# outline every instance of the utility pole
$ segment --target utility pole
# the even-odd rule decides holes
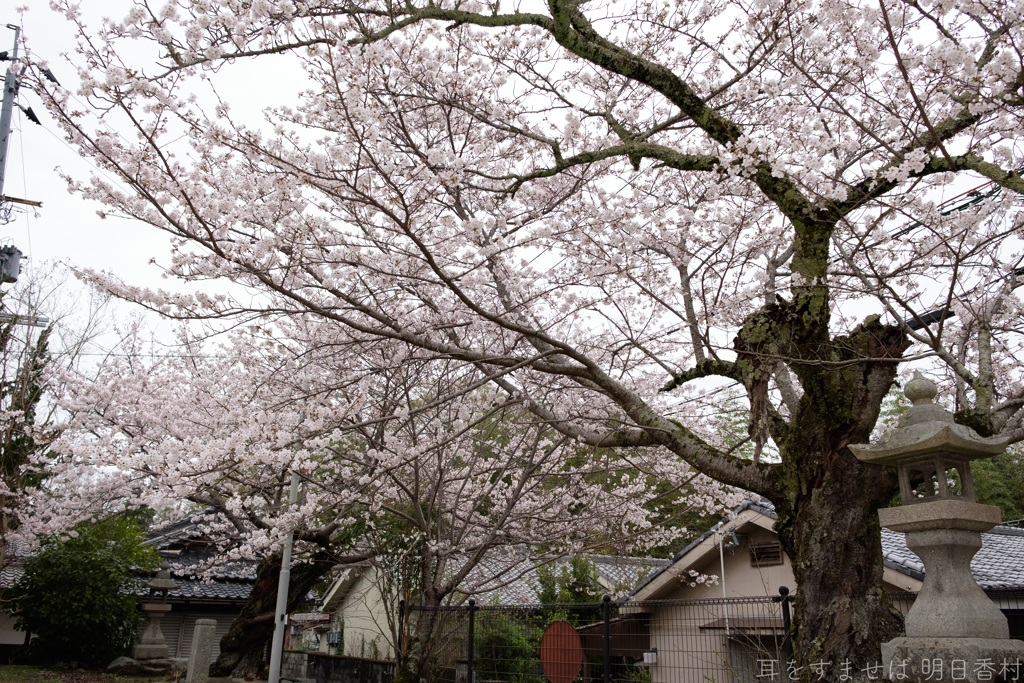
[[[11,29],[15,32],[14,45],[10,55],[11,66],[6,71],[2,104],[0,111],[0,198],[4,197],[4,189],[9,142],[11,134],[11,126],[14,101],[18,88],[17,76],[14,69],[17,62],[20,33],[20,27],[12,24],[7,24],[7,28]]]
[[[275,628],[272,641],[271,658],[269,668],[268,683],[279,683],[283,652],[283,644],[286,625],[286,615],[290,578],[290,572],[293,538],[293,531],[288,531],[283,549],[275,615]],[[289,511],[296,504],[298,496],[299,474],[293,471],[290,478],[288,506]]]
[[[12,24],[7,24],[7,28],[14,30],[15,34],[13,49],[10,54],[11,66],[6,70],[2,106],[0,110],[0,212],[8,216],[2,205],[6,203],[4,189],[8,151],[11,134],[12,116],[14,101],[18,88],[17,76],[14,67],[17,61],[20,32],[20,27]],[[16,282],[20,271],[20,261],[23,253],[11,244],[0,248],[0,283]]]

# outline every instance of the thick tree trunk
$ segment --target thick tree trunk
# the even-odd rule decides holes
[[[792,559],[797,588],[794,615],[793,655],[800,681],[867,681],[866,668],[880,661],[880,646],[902,630],[902,618],[890,608],[883,582],[883,562],[877,509],[890,501],[898,489],[895,473],[889,468],[861,463],[851,453],[847,445],[869,441],[884,398],[896,379],[897,361],[909,344],[899,327],[881,325],[877,317],[870,318],[846,336],[830,337],[827,288],[809,286],[790,303],[781,299],[749,317],[736,341],[737,365],[743,369],[753,412],[752,433],[758,424],[767,424],[781,453],[781,462],[771,467],[771,484],[759,491],[773,502],[779,517],[775,527],[785,551]],[[773,357],[781,357],[800,381],[804,393],[788,420],[773,412],[767,398]],[[795,680],[797,676],[783,664],[783,680]]]
[[[273,634],[278,584],[281,566],[281,554],[276,554],[263,559],[258,566],[256,582],[241,613],[234,621],[220,643],[220,654],[211,669],[211,677],[259,677],[264,674],[271,638]],[[320,552],[309,562],[296,565],[291,569],[287,609],[290,613],[305,597],[319,579],[335,564],[328,552]]]
[[[818,456],[831,464],[817,469],[818,479],[805,478],[800,491],[792,500],[789,514],[781,515],[777,528],[787,553],[794,559],[793,567],[797,586],[794,614],[795,635],[793,652],[803,680],[818,680],[818,674],[811,666],[830,661],[823,676],[830,680],[865,679],[864,669],[880,660],[880,645],[902,632],[902,618],[890,606],[883,583],[883,565],[877,508],[891,499],[896,489],[894,476],[880,468],[864,466],[845,450]]]
[[[880,661],[880,645],[902,631],[902,617],[890,607],[883,583],[883,559],[877,510],[891,501],[898,488],[894,469],[860,463],[847,448],[848,444],[869,442],[883,399],[895,380],[898,359],[907,343],[900,330],[870,320],[846,337],[838,337],[813,346],[818,362],[792,363],[793,371],[800,376],[805,393],[788,425],[775,433],[783,455],[775,488],[770,494],[779,516],[776,527],[786,553],[792,558],[797,588],[794,610],[794,658],[802,680],[867,680],[866,668]]]

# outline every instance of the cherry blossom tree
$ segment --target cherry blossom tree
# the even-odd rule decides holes
[[[22,274],[19,283],[0,294],[0,567],[7,567],[9,539],[17,537],[31,499],[25,494],[48,474],[38,467],[37,458],[45,455],[56,434],[55,426],[58,407],[55,396],[61,392],[59,377],[62,371],[78,367],[87,346],[104,329],[106,296],[89,296],[87,301],[69,297],[63,291],[71,273],[55,264],[44,263]]]
[[[159,6],[137,1],[123,19],[88,28],[74,3],[54,2],[82,30],[77,94],[37,81],[71,142],[121,184],[98,178],[72,186],[116,212],[170,233],[177,242],[169,272],[189,282],[223,277],[263,294],[258,298],[149,292],[94,273],[99,286],[172,316],[240,321],[275,317],[317,322],[312,348],[351,339],[367,344],[398,340],[423,357],[471,368],[553,430],[589,446],[671,453],[712,478],[768,497],[777,507],[777,530],[798,579],[795,650],[800,661],[852,661],[857,672],[900,627],[884,596],[877,511],[896,491],[893,472],[857,462],[846,445],[868,440],[902,363],[913,362],[947,378],[958,419],[994,439],[1022,440],[1019,313],[1020,149],[1023,75],[1020,8],[1013,2],[801,0],[500,3],[471,0],[420,1],[188,0]],[[248,123],[215,95],[238,61],[301,66],[309,84],[297,102],[273,102],[265,124]],[[726,381],[740,384],[747,395],[749,451],[726,446],[710,426],[702,394]],[[942,200],[988,180],[987,200],[954,212]],[[146,63],[138,44],[160,52]],[[97,125],[83,101],[111,127]]]
[[[565,436],[491,386],[491,377],[474,367],[421,358],[403,343],[311,345],[306,325],[267,325],[234,333],[230,343],[203,350],[191,342],[166,358],[141,359],[136,347],[105,362],[93,376],[66,376],[62,405],[70,414],[47,467],[52,474],[39,498],[33,529],[55,531],[80,518],[110,513],[112,505],[162,509],[186,501],[216,509],[226,521],[210,527],[210,535],[224,540],[222,556],[263,558],[249,602],[224,639],[217,668],[227,676],[258,673],[264,646],[272,631],[281,539],[294,530],[301,562],[294,571],[289,603],[296,604],[329,569],[363,563],[407,567],[405,584],[383,592],[397,616],[397,601],[411,592],[426,606],[491,591],[558,555],[602,548],[631,553],[672,541],[687,531],[674,518],[684,509],[714,512],[736,502],[736,495],[679,461],[666,468],[652,449],[594,457],[594,449]],[[417,620],[402,663],[417,680],[434,630],[433,619]],[[303,493],[296,509],[287,509],[285,492],[290,470],[302,474]],[[516,554],[515,562],[494,563],[495,553]],[[669,483],[669,495],[656,489],[656,483]]]

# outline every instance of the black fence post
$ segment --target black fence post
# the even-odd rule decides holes
[[[606,593],[603,597],[603,619],[604,623],[603,644],[603,650],[604,668],[603,679],[604,683],[611,683],[610,652],[611,652],[610,633],[610,608],[611,596]]]
[[[467,683],[474,683],[475,678],[474,665],[475,616],[476,607],[476,603],[475,599],[471,598],[468,602],[469,608],[468,646],[467,679]]]
[[[788,586],[780,586],[779,590],[784,630],[784,639],[782,647],[782,653],[784,658],[784,662],[788,663],[792,658],[791,625],[790,603],[793,599],[789,592]]]
[[[396,662],[399,669],[401,665],[403,657],[404,634],[405,616],[405,599],[399,601],[399,611],[398,624]]]

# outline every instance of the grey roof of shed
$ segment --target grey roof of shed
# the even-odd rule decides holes
[[[250,559],[227,559],[211,537],[210,529],[226,527],[226,520],[214,509],[206,509],[170,523],[159,526],[148,535],[148,541],[157,547],[170,563],[172,578],[180,584],[180,589],[168,592],[168,598],[173,601],[200,601],[204,602],[243,601],[248,598],[255,580],[257,563]]]
[[[982,534],[983,548],[977,552],[971,564],[972,574],[984,590],[1024,590],[1024,529],[998,526]],[[920,558],[907,547],[904,534],[883,528],[881,536],[884,565],[913,578],[924,580],[924,565]],[[748,498],[729,515],[673,556],[668,566],[677,562],[742,511],[751,509],[773,519],[778,519],[774,507],[769,501],[759,498]],[[666,567],[656,571],[634,588],[630,595],[635,594],[665,571]]]
[[[180,585],[179,589],[169,592],[168,596],[170,600],[207,601],[243,601],[247,600],[252,589],[252,582],[236,581],[216,581],[206,582],[194,579],[176,579]]]
[[[512,554],[494,553],[485,557],[463,582],[463,589],[479,593],[476,598],[480,604],[519,605],[540,603],[537,591],[539,575],[536,567],[532,563],[519,574],[514,568],[510,569],[511,563],[526,562],[526,558],[517,558]],[[665,559],[588,555],[601,579],[614,589],[629,589],[641,579],[667,568],[672,562]],[[550,565],[556,568],[566,565],[569,558],[557,558]],[[496,587],[487,591],[488,583],[493,583]]]

